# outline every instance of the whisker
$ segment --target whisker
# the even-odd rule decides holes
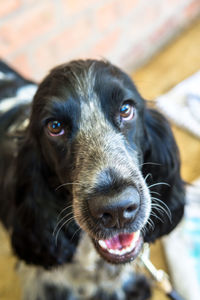
[[[171,224],[171,219],[169,215],[165,209],[158,204],[154,204],[153,206],[152,204],[152,208],[153,208],[159,213],[163,216],[166,214]]]
[[[70,240],[71,242],[75,236],[81,229],[80,226],[75,232]]]
[[[152,162],[147,162],[140,164],[139,167],[146,165],[156,165],[161,166],[161,164]]]
[[[158,201],[160,203],[164,205],[164,206],[167,210],[170,215],[171,215],[171,212],[169,208],[165,202],[160,199],[159,199],[155,197],[151,197],[151,199],[156,200],[156,201],[152,203],[155,205],[156,204],[158,205],[158,203],[156,203]],[[162,205],[161,207],[163,208]]]
[[[163,207],[162,207],[158,204],[152,204],[152,208],[153,208],[157,209],[155,210],[161,213],[163,216],[164,212],[165,214],[166,212]]]
[[[155,197],[152,197],[152,199],[157,201],[163,205],[166,209],[167,210],[166,213],[170,221],[171,223],[172,221],[172,215],[170,210],[166,203],[162,201],[162,200]]]
[[[151,221],[150,217],[147,221],[147,222],[143,228],[142,227],[141,231],[143,235],[144,236],[145,236],[149,229],[148,226],[153,230],[155,229],[155,225],[153,221],[152,219]]]
[[[160,217],[153,213],[150,214],[155,217],[163,223],[164,223],[164,219],[163,221]]]
[[[74,183],[64,183],[58,186],[55,190],[56,191],[62,187],[64,186],[71,185],[77,185],[82,186],[82,184],[77,182],[72,182]]]
[[[148,223],[151,227],[153,231],[155,229],[155,225],[153,221],[154,220],[149,219],[148,222]]]
[[[70,205],[61,210],[61,211],[58,216],[57,218],[59,218],[62,213],[68,209],[74,206],[72,205],[74,204]]]
[[[146,183],[146,181],[149,176],[153,176],[151,175],[153,174],[149,173],[145,176],[144,180]]]
[[[68,224],[68,225],[74,220],[74,216],[72,217],[62,224],[58,230],[56,235],[55,240],[56,246],[57,244],[58,236],[61,230],[64,226]]]
[[[155,194],[161,196],[161,194],[157,192],[153,191],[150,191],[151,194]]]
[[[162,212],[162,214],[167,212],[165,210],[160,204],[152,203],[151,206],[152,208],[156,207],[156,210],[160,212]]]
[[[57,224],[56,225],[53,232],[53,234],[54,236],[57,229],[62,222],[63,221],[67,218],[67,216],[71,215],[72,213],[73,215],[73,212],[69,212],[68,214],[61,218]]]
[[[150,188],[154,186],[161,185],[165,185],[170,187],[171,186],[167,183],[163,182],[161,182],[153,184],[147,187]]]

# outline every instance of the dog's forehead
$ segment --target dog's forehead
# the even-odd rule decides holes
[[[77,93],[80,100],[80,107],[81,117],[80,119],[81,127],[85,129],[91,125],[91,123],[93,127],[95,127],[99,125],[105,125],[106,121],[104,112],[102,108],[101,100],[96,90],[96,80],[98,75],[95,71],[93,65],[91,65],[89,69],[84,71],[81,75],[82,76],[75,75],[75,79],[76,83],[75,85],[76,93]]]
[[[72,71],[73,82],[73,86],[76,91],[76,93],[82,102],[86,102],[93,110],[94,106],[92,103],[94,102],[94,96],[98,94],[104,94],[115,89],[121,89],[121,92],[125,91],[128,84],[133,82],[130,80],[125,83],[124,79],[126,75],[122,71],[118,70],[119,75],[112,74],[110,70],[106,68],[101,69],[97,68],[96,64],[94,63],[87,68],[82,68],[81,73],[76,70]],[[100,101],[100,97],[97,99]],[[132,84],[132,89],[134,86]]]
[[[113,66],[109,68],[104,66],[104,68],[97,68],[97,65],[94,63],[87,68],[83,68],[81,72],[78,73],[77,70],[73,72],[73,80],[74,82],[73,87],[77,96],[80,100],[80,104],[82,112],[82,116],[84,114],[93,113],[97,111],[104,114],[114,110],[118,108],[123,102],[127,100],[132,99],[140,106],[142,102],[139,94],[133,82],[130,77],[119,69]]]
[[[80,102],[80,108],[81,106],[80,115],[80,129],[87,131],[85,130],[92,132],[94,129],[97,135],[97,129],[103,130],[104,127],[104,129],[109,127],[109,130],[111,130],[111,123],[110,125],[103,110],[100,102],[100,98],[98,96],[94,91],[90,98]]]
[[[80,129],[84,131],[88,131],[92,132],[94,129],[97,135],[97,131],[102,132],[103,129],[104,130],[108,131],[113,130],[112,126],[107,117],[106,112],[103,106],[102,100],[100,96],[100,93],[97,92],[96,83],[96,78],[97,74],[91,69],[85,74],[85,79],[81,90],[81,86],[79,87],[80,101]],[[109,99],[106,100],[109,101]],[[112,109],[111,106],[110,109]],[[103,90],[103,85],[102,88]]]
[[[75,81],[75,87],[76,91],[79,95],[79,96],[82,101],[85,99],[85,100],[89,100],[92,93],[93,93],[95,85],[96,75],[95,77],[94,66],[92,65],[87,69],[83,69],[80,75],[75,72],[73,72],[73,76]]]

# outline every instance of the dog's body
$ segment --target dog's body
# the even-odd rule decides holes
[[[183,214],[184,200],[184,185],[181,179],[178,152],[175,142],[167,121],[156,111],[148,109],[129,77],[119,69],[106,62],[88,60],[71,62],[56,68],[44,79],[37,91],[32,104],[22,101],[9,108],[0,111],[1,152],[1,202],[0,217],[5,227],[10,231],[12,246],[15,252],[27,265],[21,264],[20,270],[25,270],[25,299],[33,300],[78,299],[146,299],[149,295],[148,289],[141,288],[141,281],[135,278],[133,264],[124,264],[137,258],[144,241],[151,242],[172,230],[180,220]],[[2,64],[0,66],[6,74],[13,74],[10,80],[0,86],[1,101],[7,97],[15,96],[19,88],[32,85]]]

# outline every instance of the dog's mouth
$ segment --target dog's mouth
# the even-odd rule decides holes
[[[128,234],[120,234],[116,235],[109,239],[103,240],[94,241],[97,250],[104,259],[114,264],[123,263],[129,262],[135,259],[139,253],[142,247],[143,241],[143,239],[139,231]]]

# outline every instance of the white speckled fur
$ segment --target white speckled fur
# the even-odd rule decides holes
[[[82,200],[79,196],[84,194],[84,190],[88,193],[92,190],[97,183],[98,175],[105,169],[110,168],[116,171],[123,178],[128,180],[131,179],[141,196],[141,204],[144,216],[140,226],[140,229],[147,223],[151,209],[151,201],[148,188],[139,168],[139,163],[137,155],[137,152],[131,149],[131,156],[127,149],[127,144],[122,133],[118,132],[105,117],[100,102],[94,89],[95,77],[92,66],[89,70],[84,76],[84,80],[80,81],[80,79],[75,83],[81,99],[81,109],[80,128],[77,137],[76,169],[77,171],[74,180],[78,184],[73,186],[74,209],[74,213],[77,221],[82,228],[87,231],[88,229],[86,223],[81,216],[82,204],[81,206]]]
[[[97,293],[98,289],[103,290],[109,294],[116,292],[120,300],[124,298],[124,293],[121,286],[133,276],[135,262],[124,265],[112,265],[104,261],[99,256],[94,248],[90,239],[87,234],[83,234],[75,256],[73,262],[54,269],[50,271],[45,270],[39,267],[34,267],[28,266],[21,262],[18,269],[22,281],[22,285],[24,289],[24,299],[32,300],[36,300],[39,295],[42,299],[45,285],[52,284],[56,287],[60,288],[65,287],[72,291],[75,296],[79,299],[87,299]]]

